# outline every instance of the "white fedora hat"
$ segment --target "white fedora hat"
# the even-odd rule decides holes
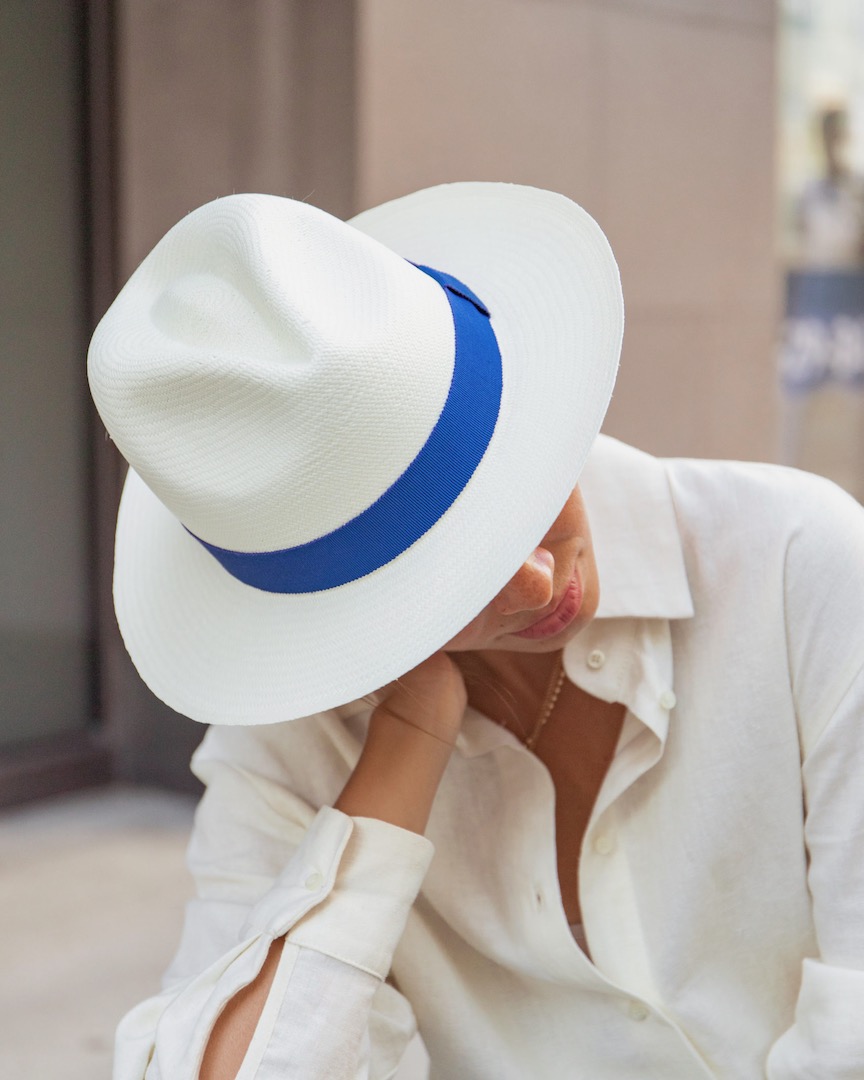
[[[108,431],[131,465],[121,503],[116,538],[115,607],[126,646],[144,681],[172,708],[201,722],[233,724],[273,723],[344,704],[388,683],[442,647],[496,595],[542,538],[575,485],[606,411],[617,368],[623,322],[618,270],[604,235],[589,215],[564,196],[528,187],[493,183],[461,183],[431,188],[373,209],[346,223],[304,203],[268,195],[227,196],[190,213],[164,237],[131,277],[94,333],[88,361],[92,393]]]

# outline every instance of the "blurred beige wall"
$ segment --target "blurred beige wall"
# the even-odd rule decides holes
[[[464,179],[505,180],[555,188],[582,203],[602,224],[618,256],[623,278],[627,319],[622,371],[605,430],[657,453],[770,459],[775,453],[776,399],[773,350],[779,285],[774,253],[774,5],[771,0],[435,0],[362,0],[359,5],[357,202],[359,209],[432,183]]]
[[[118,0],[119,234],[121,268],[124,279],[165,232],[186,213],[210,199],[236,191],[260,191],[307,200],[343,217],[354,207],[354,0]]]

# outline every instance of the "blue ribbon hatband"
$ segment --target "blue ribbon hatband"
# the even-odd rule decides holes
[[[399,478],[369,507],[335,530],[307,543],[276,551],[247,553],[220,548],[196,537],[233,577],[254,588],[273,593],[310,593],[335,588],[379,569],[408,549],[443,516],[467,484],[484,455],[497,423],[502,389],[502,371],[500,351],[487,308],[471,290],[451,275],[423,266],[417,267],[441,285],[452,309],[455,333],[455,356],[451,383],[445,404],[424,446]]]

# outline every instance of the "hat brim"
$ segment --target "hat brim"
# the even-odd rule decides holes
[[[342,705],[389,683],[446,644],[499,592],[548,530],[576,483],[607,409],[617,369],[624,315],[617,267],[604,235],[591,217],[570,200],[547,191],[509,184],[461,183],[430,188],[360,214],[350,223],[408,259],[455,275],[479,295],[489,309],[502,354],[503,390],[499,419],[489,447],[466,488],[436,525],[399,557],[368,576],[324,592],[300,595],[269,594],[234,580],[161,503],[132,469],[128,475],[118,516],[114,588],[117,617],[127,649],[147,686],[174,710],[205,723],[245,725],[275,723]]]

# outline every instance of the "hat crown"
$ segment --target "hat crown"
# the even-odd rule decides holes
[[[312,206],[270,196],[240,194],[215,201],[190,214],[171,230],[136,270],[95,333],[88,358],[91,387],[99,412],[119,449],[160,500],[191,532],[218,546],[241,551],[265,551],[300,545],[334,530],[371,505],[398,478],[426,442],[447,397],[453,366],[453,327],[446,298],[436,283],[383,245]]]

